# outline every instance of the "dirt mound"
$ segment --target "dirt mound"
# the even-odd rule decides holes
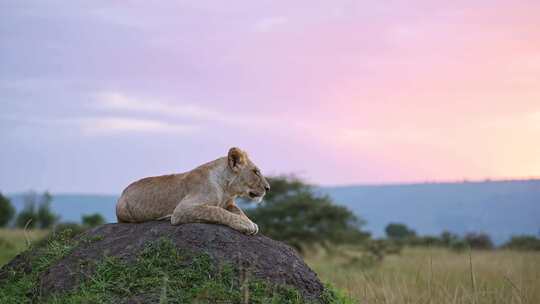
[[[94,228],[77,237],[78,242],[67,254],[39,273],[39,296],[55,293],[65,293],[73,290],[90,277],[95,269],[83,265],[92,265],[106,257],[116,258],[128,264],[135,261],[148,245],[167,238],[179,250],[195,255],[204,254],[210,257],[213,262],[219,265],[230,265],[241,275],[246,273],[251,277],[273,284],[290,286],[300,292],[306,299],[313,300],[321,299],[324,287],[314,273],[291,247],[262,235],[248,236],[221,225],[203,224],[196,223],[173,226],[166,221],[137,224],[109,224]],[[0,271],[0,279],[10,268],[25,272],[29,272],[26,254],[15,259]]]

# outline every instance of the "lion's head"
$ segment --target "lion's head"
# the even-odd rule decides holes
[[[232,170],[234,177],[229,187],[240,196],[257,202],[261,202],[263,197],[270,189],[269,184],[262,174],[258,167],[249,159],[246,153],[238,148],[234,147],[228,151],[228,167]]]

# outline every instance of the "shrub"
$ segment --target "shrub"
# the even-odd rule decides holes
[[[259,224],[264,234],[272,238],[283,241],[301,250],[302,244],[318,243],[323,244],[328,243],[345,243],[356,242],[366,239],[369,235],[360,229],[365,223],[344,206],[336,206],[328,196],[321,196],[314,193],[313,188],[294,177],[275,177],[268,179],[272,189],[262,205],[256,208],[247,211],[249,217]]]
[[[441,240],[436,236],[427,235],[425,236],[418,236],[412,237],[407,240],[407,244],[411,245],[412,246],[427,246],[425,247],[432,246],[441,246]]]
[[[50,209],[50,205],[52,200],[52,197],[49,192],[45,192],[41,197],[39,206],[37,210],[37,221],[38,227],[42,229],[46,229],[51,227],[58,221],[59,217],[53,213]]]
[[[85,226],[89,227],[93,227],[101,225],[105,223],[105,219],[102,215],[98,213],[93,213],[95,214],[82,215],[82,224]]]
[[[20,228],[24,228],[26,227],[30,229],[36,227],[37,218],[35,201],[27,200],[25,197],[25,205],[23,209],[18,213],[16,220],[16,226]]]
[[[386,234],[389,239],[400,240],[402,240],[416,236],[416,232],[413,230],[408,228],[405,224],[397,223],[391,223],[386,226],[385,230]]]
[[[443,231],[440,236],[440,241],[441,245],[448,247],[452,247],[455,243],[459,243],[460,241],[460,237],[456,234],[452,233],[448,231]]]
[[[401,252],[404,246],[404,242],[400,242],[388,240],[387,243],[387,245],[385,251],[386,254],[393,254],[397,255],[401,254]]]
[[[7,197],[3,196],[1,192],[0,193],[0,227],[5,227],[12,219],[15,213],[15,210],[10,201]]]
[[[487,234],[483,233],[469,233],[467,234],[466,234],[464,239],[467,244],[472,248],[477,249],[493,249],[494,245],[491,239]]]
[[[48,191],[39,196],[34,192],[29,192],[24,196],[25,207],[18,215],[16,219],[16,226],[20,228],[25,228],[28,223],[28,228],[37,228],[46,229],[50,228],[58,221],[59,217],[52,212],[50,208],[52,197]]]
[[[506,243],[502,246],[504,248],[518,250],[525,250],[540,251],[540,239],[534,236],[530,235],[521,235],[519,236],[514,236]]]
[[[455,251],[459,252],[463,251],[468,248],[468,245],[466,241],[458,239],[454,241],[449,244],[449,248]]]

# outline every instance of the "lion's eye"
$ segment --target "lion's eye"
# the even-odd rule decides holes
[[[254,174],[259,175],[260,175],[260,174],[259,170],[255,169],[253,171]]]

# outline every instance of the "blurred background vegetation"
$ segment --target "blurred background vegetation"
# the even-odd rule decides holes
[[[536,303],[540,301],[540,292],[533,286],[539,281],[540,265],[540,239],[532,235],[516,235],[500,246],[495,246],[489,235],[481,232],[472,232],[460,235],[447,230],[438,235],[418,235],[413,228],[398,222],[388,223],[385,230],[386,237],[375,238],[365,229],[366,221],[344,206],[338,205],[328,196],[317,192],[315,187],[294,176],[276,176],[268,178],[272,190],[267,195],[263,203],[256,207],[242,203],[249,217],[259,225],[262,234],[290,245],[303,255],[309,265],[325,280],[348,292],[351,299],[366,299],[374,303],[401,303],[408,299],[422,302],[429,298],[432,303]],[[105,218],[99,213],[81,215],[80,222],[64,221],[50,209],[52,197],[50,193],[27,192],[24,197],[24,208],[16,212],[9,199],[0,193],[0,266],[28,247],[44,241],[58,233],[74,235],[106,222]],[[400,286],[396,289],[388,290],[388,286]]]
[[[362,229],[365,222],[343,206],[335,205],[327,195],[315,195],[312,186],[306,184],[294,176],[268,177],[271,190],[265,198],[265,203],[258,207],[247,209],[247,215],[259,225],[262,233],[274,239],[284,241],[302,252],[303,245],[319,244],[325,246],[329,244],[359,243],[369,238],[370,234]]]

